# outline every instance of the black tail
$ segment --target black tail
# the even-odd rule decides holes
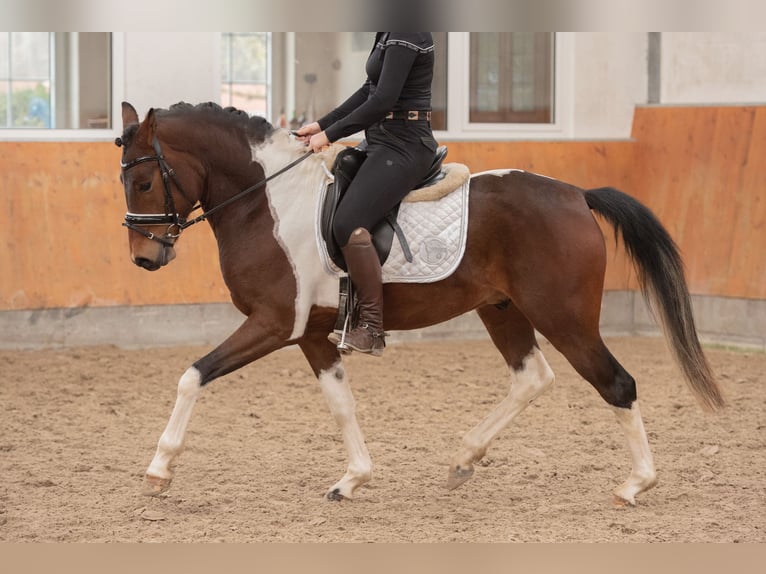
[[[677,246],[667,231],[650,210],[635,199],[615,189],[609,187],[584,191],[586,202],[592,210],[607,220],[615,228],[615,236],[621,235],[627,251],[634,263],[642,292],[650,310],[659,311],[659,319],[677,361],[692,392],[704,408],[711,411],[723,407],[725,403],[698,339],[682,262]]]

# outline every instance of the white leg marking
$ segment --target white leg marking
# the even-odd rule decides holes
[[[164,479],[172,478],[170,467],[174,459],[183,449],[186,430],[195,404],[201,388],[201,375],[195,367],[190,367],[179,380],[176,402],[168,423],[159,441],[156,453],[147,470],[147,475]]]
[[[511,371],[511,387],[508,395],[486,418],[464,436],[462,450],[454,457],[450,472],[449,488],[454,488],[469,478],[473,471],[473,462],[480,460],[486,452],[491,441],[521,412],[527,407],[529,403],[542,394],[554,381],[555,377],[541,351],[536,346],[524,360],[520,369]]]
[[[355,402],[342,365],[339,360],[331,369],[320,373],[318,380],[331,412],[340,428],[349,461],[347,471],[343,478],[331,488],[328,494],[328,498],[352,498],[354,490],[359,486],[369,481],[372,475],[372,466],[371,459],[355,415]]]
[[[654,486],[657,480],[653,460],[641,416],[638,401],[634,401],[630,409],[612,407],[625,435],[632,459],[632,471],[627,480],[614,491],[619,503],[635,504],[635,495],[647,490]]]

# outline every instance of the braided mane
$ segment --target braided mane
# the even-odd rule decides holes
[[[258,116],[251,116],[246,112],[231,106],[223,107],[214,102],[203,102],[195,105],[182,101],[172,105],[167,109],[155,108],[154,113],[159,117],[179,117],[197,115],[202,118],[207,118],[230,124],[232,128],[243,129],[251,142],[255,143],[264,141],[274,130],[273,126],[265,118]],[[137,123],[126,127],[121,137],[122,144],[129,146],[139,126]]]

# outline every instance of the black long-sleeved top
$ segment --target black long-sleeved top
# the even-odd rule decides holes
[[[434,47],[431,33],[390,33],[376,33],[375,44],[366,63],[367,79],[361,88],[334,110],[320,119],[318,123],[332,142],[365,129],[383,119],[387,113],[393,111],[431,111],[431,86],[433,75]]]

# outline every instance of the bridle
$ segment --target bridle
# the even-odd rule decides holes
[[[153,161],[157,162],[162,176],[164,192],[164,200],[165,214],[139,214],[127,212],[125,216],[125,220],[122,225],[138,233],[151,240],[157,241],[165,245],[172,246],[187,222],[185,218],[181,217],[176,209],[174,200],[170,188],[171,178],[184,198],[195,210],[194,203],[188,197],[178,179],[175,172],[167,163],[163,154],[158,140],[155,135],[152,144],[156,155],[142,156],[128,162],[120,162],[121,168],[123,172],[143,163]],[[162,235],[157,235],[144,229],[143,226],[168,224],[166,232]],[[174,234],[170,232],[174,227],[178,229],[178,233]],[[117,139],[118,145],[121,145],[121,140]]]
[[[309,151],[278,171],[260,181],[210,209],[192,220],[188,220],[180,215],[176,209],[174,200],[170,188],[170,181],[172,180],[185,200],[192,206],[190,213],[203,207],[199,204],[195,204],[188,196],[177,177],[176,173],[168,164],[161,149],[159,141],[155,135],[151,143],[156,155],[141,156],[126,163],[121,161],[121,168],[124,172],[139,164],[151,161],[157,161],[162,177],[163,182],[165,214],[139,214],[127,212],[122,225],[151,240],[157,241],[167,246],[172,246],[183,230],[206,219],[215,212],[234,202],[262,186],[272,179],[294,167],[313,153]],[[153,234],[142,227],[151,225],[168,225],[166,232],[162,235]],[[123,145],[120,137],[114,142],[119,146]],[[170,231],[175,227],[179,231],[174,234]]]

